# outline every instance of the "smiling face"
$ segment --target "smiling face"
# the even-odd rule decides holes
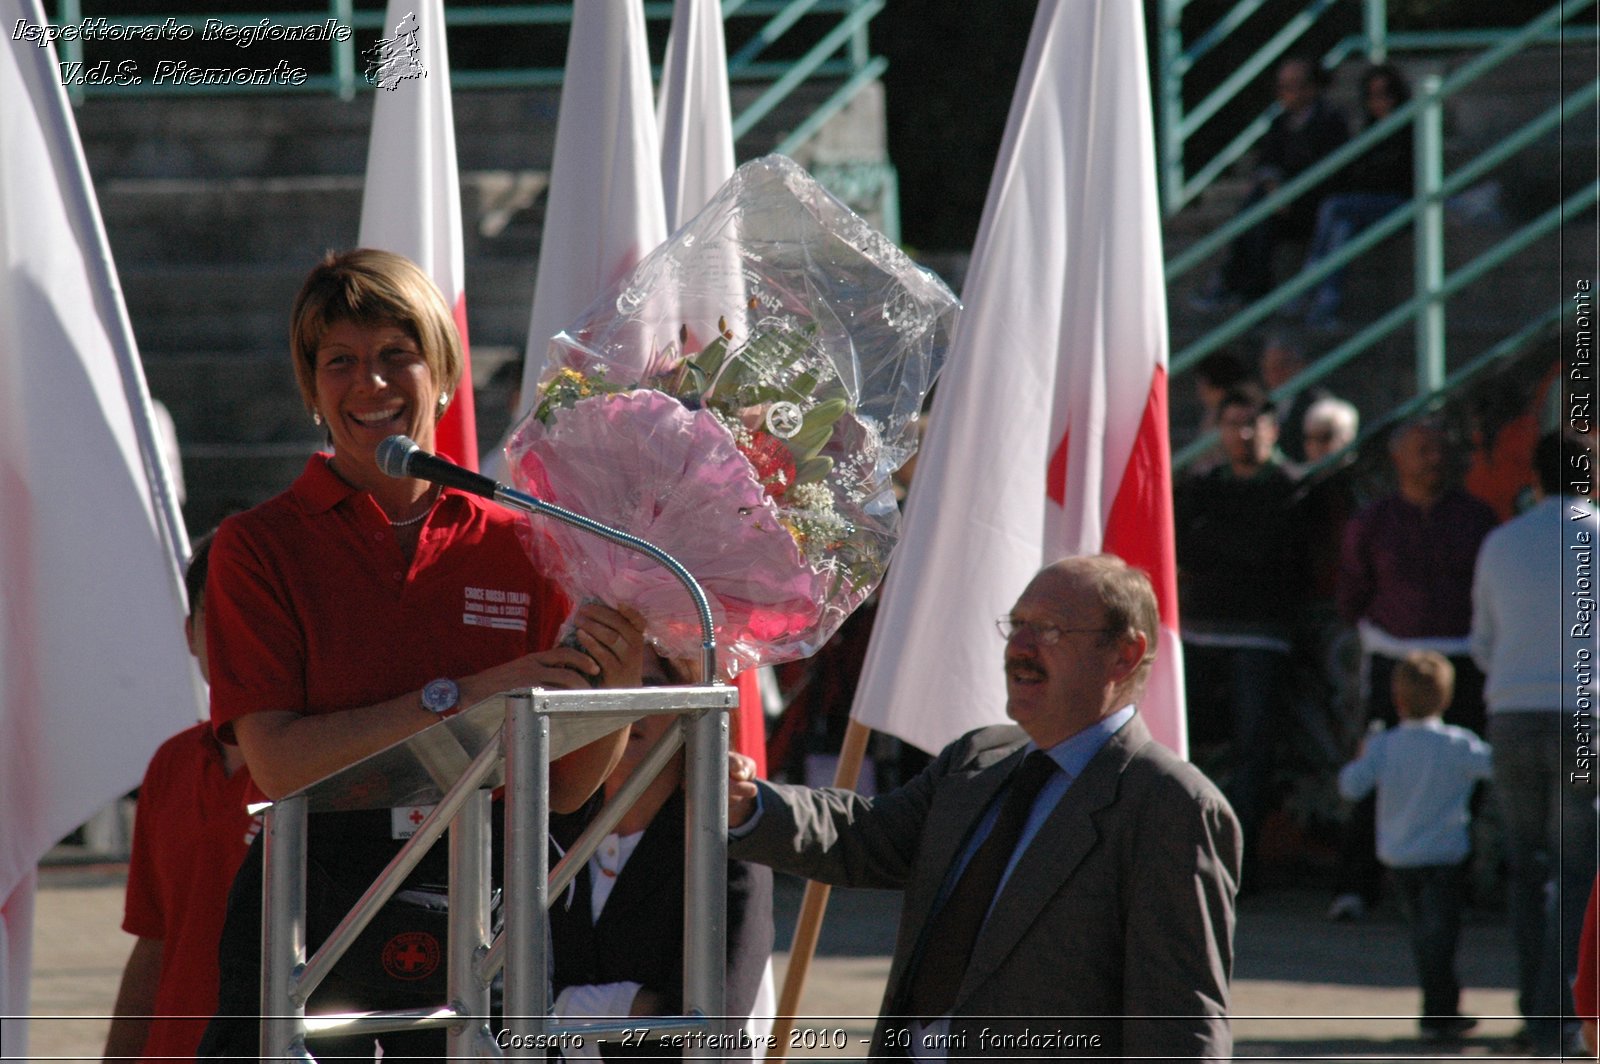
[[[1118,709],[1138,693],[1135,674],[1146,658],[1147,637],[1127,625],[1114,632],[1091,569],[1108,564],[1100,559],[1071,558],[1044,569],[1034,577],[1010,612],[1016,627],[1004,650],[1008,716],[1025,730],[1040,747],[1046,749],[1078,733]],[[1058,629],[1056,643],[1048,644],[1038,633],[1043,626]]]
[[[461,342],[452,313],[438,289],[420,268],[401,256],[368,248],[328,254],[309,274],[296,299],[291,317],[290,341],[297,381],[307,408],[323,418],[335,449],[337,467],[358,478],[366,468],[375,471],[372,448],[386,435],[403,432],[431,448],[432,427],[445,408],[438,399],[455,392],[462,373]],[[378,432],[384,421],[392,431]]]
[[[415,338],[408,330],[395,322],[362,323],[346,320],[333,323],[323,334],[315,350],[314,403],[332,439],[336,464],[341,474],[367,487],[367,476],[381,477],[373,454],[381,440],[400,433],[411,437],[425,450],[431,451],[441,392]]]

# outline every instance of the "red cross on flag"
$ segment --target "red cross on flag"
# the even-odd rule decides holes
[[[1182,755],[1186,749],[1166,401],[1168,338],[1142,5],[1118,0],[1042,0],[1038,8],[963,293],[966,306],[950,351],[908,503],[904,533],[887,578],[883,603],[855,702],[855,719],[933,751],[974,727],[1005,721],[1001,642],[993,627],[1041,566],[1068,555],[1111,552],[1150,573],[1162,619],[1157,661],[1139,711],[1157,738]]]

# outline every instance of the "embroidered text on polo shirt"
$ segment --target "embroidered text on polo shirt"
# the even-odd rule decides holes
[[[466,587],[463,620],[464,625],[526,631],[531,601],[531,596],[525,592],[507,590]]]

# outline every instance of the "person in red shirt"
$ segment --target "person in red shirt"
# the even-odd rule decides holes
[[[1600,985],[1597,981],[1597,954],[1600,950],[1600,928],[1597,924],[1597,908],[1600,904],[1600,875],[1597,875],[1588,901],[1579,948],[1576,974],[1572,990],[1576,1016],[1581,1020],[1580,1036],[1585,1050],[1592,1056],[1600,1046],[1597,1042],[1597,1020],[1600,1016]]]
[[[219,744],[207,723],[198,723],[166,740],[151,759],[139,791],[122,929],[138,937],[124,970],[104,1053],[105,1059],[192,1057],[217,1000],[218,948],[229,887],[261,823],[244,808],[249,777],[238,749]],[[209,678],[204,631],[204,593],[211,536],[196,540],[184,578],[191,610],[184,623],[185,636],[203,677]]]
[[[461,379],[461,347],[451,311],[427,275],[405,258],[369,248],[327,255],[309,275],[293,306],[290,343],[297,381],[314,421],[325,427],[331,452],[314,455],[289,491],[221,524],[215,540],[206,602],[213,726],[222,742],[238,743],[257,788],[270,799],[283,797],[427,727],[440,717],[512,688],[637,687],[643,654],[642,620],[633,610],[588,603],[576,611],[574,645],[552,646],[568,604],[534,568],[520,538],[519,518],[474,496],[416,479],[389,477],[378,467],[375,450],[386,437],[403,433],[431,452],[437,423]],[[314,950],[331,929],[317,915],[347,910],[404,843],[387,810],[312,814],[308,835],[308,946]],[[202,1042],[201,1056],[256,1056],[258,1041],[261,845],[243,863],[229,900],[218,1011]],[[395,994],[418,986],[427,973],[389,971],[382,941],[367,964],[352,951],[312,997],[312,1008],[393,1008]],[[576,810],[599,785],[622,754],[625,728],[551,763],[549,800],[556,811]],[[442,1031],[381,1036],[385,1054],[442,1055]],[[406,880],[402,891],[437,889],[444,882],[447,847],[436,845]],[[341,972],[375,972],[378,989],[360,980],[340,981]],[[377,920],[403,908],[393,899]]]

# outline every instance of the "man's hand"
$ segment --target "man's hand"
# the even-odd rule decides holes
[[[752,758],[736,752],[729,752],[728,821],[730,829],[740,827],[753,815],[757,807],[756,764]]]

